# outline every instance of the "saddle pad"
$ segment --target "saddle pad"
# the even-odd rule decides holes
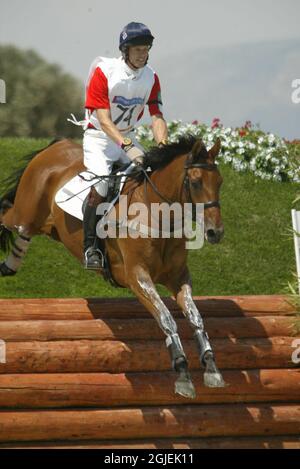
[[[83,219],[83,215],[82,206],[91,188],[95,181],[91,172],[85,171],[77,175],[66,183],[63,187],[59,189],[55,196],[55,202],[62,210],[82,221]],[[124,170],[116,174],[124,175],[121,180],[119,192],[111,202],[108,211],[108,213],[118,199],[124,185],[127,175],[133,170],[131,165]]]
[[[77,175],[66,183],[63,187],[59,189],[55,196],[55,201],[58,206],[64,211],[69,214],[81,220],[83,220],[82,206],[85,199],[89,193],[90,189],[93,184],[91,173],[87,172],[83,172],[79,174],[83,177]]]

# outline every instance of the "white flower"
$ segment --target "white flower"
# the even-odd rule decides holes
[[[269,143],[273,143],[275,140],[275,136],[273,134],[269,134],[268,137],[268,139]]]
[[[188,133],[201,137],[208,148],[210,148],[217,137],[220,137],[222,142],[222,151],[220,157],[224,162],[230,164],[237,171],[243,171],[248,169],[261,179],[280,181],[284,178],[281,173],[291,181],[300,182],[300,168],[297,167],[290,161],[289,148],[284,140],[272,134],[261,135],[256,142],[248,141],[248,135],[241,138],[238,131],[228,127],[220,127],[212,129],[204,124],[198,124],[184,123],[179,119],[167,123],[169,131],[169,141],[174,142]],[[143,139],[153,142],[153,134],[149,125],[143,125],[137,128],[136,135],[138,140]],[[253,155],[250,162],[245,159]]]
[[[227,162],[232,162],[233,157],[232,159],[232,157],[228,155],[227,157],[227,154],[224,158],[224,161]]]

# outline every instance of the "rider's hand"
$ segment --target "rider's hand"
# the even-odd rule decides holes
[[[140,155],[134,158],[133,163],[137,166],[142,166],[144,161],[144,154],[142,155]]]
[[[130,139],[127,139],[129,144],[124,144],[123,143],[122,148],[132,162],[137,165],[141,165],[143,164],[144,152],[137,147],[133,143]],[[126,143],[126,139],[125,139],[125,143]]]

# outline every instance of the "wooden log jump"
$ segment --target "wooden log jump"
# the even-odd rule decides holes
[[[217,360],[227,386],[215,389],[204,387],[202,370],[190,327],[172,299],[163,299],[176,320],[191,372],[197,395],[192,401],[174,394],[175,375],[170,369],[170,362],[163,335],[154,320],[136,300],[130,298],[120,299],[24,299],[20,300],[0,299],[0,340],[5,341],[6,363],[0,363],[0,448],[49,448],[54,447],[69,448],[300,448],[300,366],[291,359],[297,334],[295,309],[286,296],[260,296],[196,297],[196,303],[203,317]]]
[[[0,320],[24,320],[38,319],[42,320],[67,319],[77,319],[75,320],[112,318],[123,319],[149,318],[149,314],[141,304],[135,299],[127,298],[95,299],[97,298],[85,299],[67,298],[65,299],[0,299]],[[262,295],[260,296],[236,296],[194,297],[197,306],[203,317],[248,317],[262,315],[289,315],[294,316],[295,311],[293,306],[288,298],[280,295]],[[165,297],[164,302],[175,317],[183,316],[174,300]]]
[[[81,371],[90,372],[107,372],[112,373],[162,371],[168,371],[170,367],[170,359],[164,341],[128,341],[108,340],[104,341],[90,340],[30,342],[8,342],[6,348],[7,363],[0,366],[0,373],[76,373]],[[291,359],[293,337],[274,337],[268,339],[252,338],[231,340],[227,339],[212,339],[211,343],[220,369],[283,368],[290,368],[296,366]],[[182,345],[188,358],[190,369],[199,369],[200,364],[195,343],[191,340],[185,340]]]
[[[176,375],[172,372],[140,372],[138,373],[121,373],[117,374],[103,373],[83,373],[75,374],[71,373],[55,374],[12,374],[2,375],[0,381],[0,408],[26,408],[30,409],[43,408],[104,407],[155,405],[167,405],[186,404],[186,399],[173,393],[173,384]],[[249,370],[224,370],[222,374],[228,386],[224,388],[210,389],[203,385],[203,373],[199,371],[193,371],[193,381],[197,390],[197,396],[192,402],[196,404],[264,402],[299,402],[300,369],[253,369]]]
[[[7,442],[28,440],[35,441],[55,440],[66,439],[70,441],[82,439],[82,435],[87,439],[94,439],[100,436],[103,440],[112,439],[139,439],[141,435],[145,438],[180,438],[230,436],[283,435],[294,435],[299,432],[300,406],[289,404],[282,405],[259,404],[253,405],[235,404],[235,406],[223,405],[192,405],[161,407],[157,406],[153,407],[144,406],[140,408],[105,409],[45,410],[28,411],[24,412],[6,411],[1,414],[1,429]]]

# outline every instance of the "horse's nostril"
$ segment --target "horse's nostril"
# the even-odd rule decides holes
[[[207,236],[210,237],[214,237],[216,236],[216,232],[212,229],[208,229],[207,232]]]

